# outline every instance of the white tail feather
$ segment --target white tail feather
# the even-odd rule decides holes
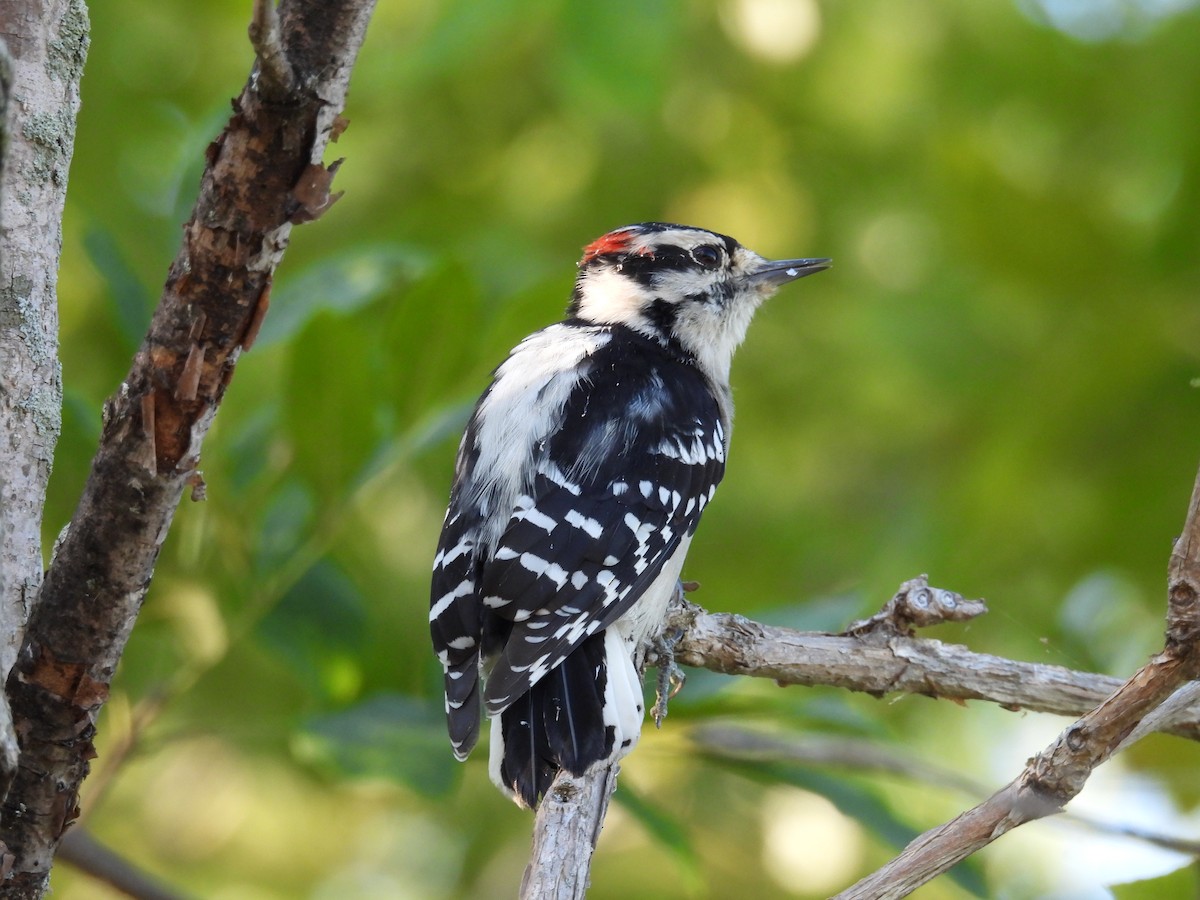
[[[605,657],[607,672],[604,701],[604,725],[614,727],[615,732],[612,759],[619,759],[631,751],[638,741],[644,716],[644,698],[642,692],[642,684],[635,667],[631,647],[615,628],[609,628],[605,634]]]

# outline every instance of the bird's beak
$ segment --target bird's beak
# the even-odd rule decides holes
[[[760,267],[749,276],[750,281],[759,286],[775,288],[810,274],[824,270],[831,266],[831,258],[805,258],[803,259],[773,260],[765,260]]]

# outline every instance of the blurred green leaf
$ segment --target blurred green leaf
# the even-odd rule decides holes
[[[400,422],[410,425],[440,402],[463,389],[464,375],[480,371],[481,382],[489,364],[480,360],[481,309],[479,289],[466,268],[458,264],[446,263],[433,268],[411,284],[397,301],[389,306],[381,323],[384,369],[378,389],[390,404]],[[467,386],[473,394],[483,389],[481,384]]]
[[[428,255],[412,248],[397,245],[381,244],[352,248],[331,256],[291,277],[281,276],[279,284],[272,290],[269,313],[264,321],[255,346],[262,347],[290,339],[321,312],[349,314],[387,294],[398,290],[401,282],[418,274],[428,265]]]
[[[139,346],[149,325],[153,304],[151,296],[122,252],[111,232],[95,225],[84,234],[83,244],[89,258],[107,285],[114,321],[126,343],[130,353]]]
[[[53,471],[47,491],[47,499],[43,519],[44,542],[51,547],[59,529],[72,517],[91,466],[91,462],[97,446],[101,423],[99,409],[76,389],[68,386],[64,390],[61,433]]]
[[[294,478],[286,481],[273,493],[264,506],[257,535],[256,570],[266,572],[287,562],[310,535],[315,523],[315,511],[312,493]]]
[[[1115,900],[1163,900],[1163,898],[1194,898],[1200,895],[1200,874],[1195,863],[1182,867],[1166,875],[1160,877],[1114,885],[1110,889]]]
[[[402,783],[419,793],[431,797],[443,796],[454,786],[461,768],[450,753],[442,713],[434,707],[397,694],[379,694],[345,711],[312,718],[293,739],[293,751],[299,759],[330,776],[358,780],[384,779]]]
[[[313,317],[306,328],[290,343],[284,399],[284,425],[291,444],[293,471],[308,483],[321,501],[327,503],[344,496],[377,451],[391,426],[380,417],[390,404],[380,377],[388,350],[381,340],[380,330],[370,322],[357,317],[341,317],[323,309]]]
[[[638,3],[582,3],[565,5],[561,64],[567,84],[576,89],[572,99],[588,108],[611,113],[648,112],[662,92],[669,78],[675,49],[687,19],[683,5],[673,0],[651,0]],[[622,48],[621,64],[613,65],[612,46],[619,38]]]
[[[1146,601],[1135,582],[1119,573],[1102,571],[1088,574],[1071,588],[1062,601],[1060,617],[1065,634],[1073,641],[1073,651],[1085,656],[1087,666],[1109,674],[1126,676],[1144,664],[1147,655],[1161,645],[1163,622],[1145,616]]]
[[[263,643],[288,664],[315,697],[344,701],[355,696],[363,678],[357,658],[362,651],[367,635],[367,619],[363,598],[353,581],[329,561],[322,560],[310,569],[260,621],[256,631]]]
[[[633,790],[625,782],[613,796],[616,803],[636,819],[670,856],[676,864],[688,894],[697,896],[704,894],[704,883],[695,848],[691,841],[686,827],[677,819],[648,801]]]
[[[231,488],[243,494],[256,486],[267,471],[272,442],[278,442],[279,420],[279,408],[277,403],[268,401],[259,403],[245,420],[239,423],[229,444],[227,455],[230,465],[229,475]]]
[[[527,2],[479,5],[468,0],[453,0],[444,4],[442,13],[421,36],[421,41],[404,54],[400,71],[424,84],[432,77],[456,73],[478,62],[482,52],[505,46],[535,24],[543,4]]]

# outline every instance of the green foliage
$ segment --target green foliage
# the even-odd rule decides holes
[[[687,893],[693,895],[704,894],[704,882],[701,864],[687,828],[678,818],[667,813],[659,806],[649,803],[627,786],[623,786],[621,791],[614,795],[616,802],[638,822],[655,840],[675,864]]]
[[[376,695],[347,710],[314,718],[299,731],[295,739],[295,757],[334,778],[358,779],[390,779],[404,783],[420,794],[433,799],[443,797],[456,782],[457,767],[452,757],[444,752],[444,720],[428,705],[400,695]]]
[[[518,339],[562,313],[580,246],[613,226],[649,219],[681,220],[727,232],[767,255],[832,255],[835,268],[789,289],[762,310],[733,369],[739,412],[727,478],[694,541],[686,575],[704,583],[698,603],[799,627],[833,630],[876,609],[914,574],[990,602],[987,619],[932,635],[1013,657],[1127,675],[1161,640],[1165,559],[1182,519],[1198,456],[1196,235],[1200,229],[1200,16],[1191,4],[1102,3],[1088,22],[1056,19],[1067,5],[709,0],[479,3],[381,3],[354,77],[336,187],[347,194],[318,222],[295,229],[258,343],[243,358],[203,455],[208,501],[181,508],[101,725],[98,769],[115,787],[85,803],[96,835],[178,886],[252,896],[492,896],[514,892],[531,824],[486,782],[486,745],[459,767],[441,730],[440,672],[427,643],[427,578],[462,423],[491,370]],[[623,767],[623,786],[595,863],[592,896],[825,896],[832,888],[780,874],[780,847],[821,843],[835,818],[854,839],[828,849],[826,869],[844,885],[883,862],[896,844],[960,811],[965,799],[945,787],[773,764],[741,770],[703,758],[682,736],[718,716],[851,737],[916,755],[998,787],[1044,742],[1028,718],[912,697],[891,701],[697,674]],[[118,387],[174,252],[204,157],[250,67],[246,3],[109,2],[92,4],[93,34],[71,182],[60,290],[66,411],[46,519],[47,547],[73,510],[98,435],[102,400]],[[1164,831],[1187,836],[1186,814],[1200,796],[1191,745],[1157,737],[1109,766],[1138,780]],[[924,891],[930,898],[1050,893],[1073,857],[1070,847],[1016,868],[991,851]],[[812,830],[772,804],[813,794],[830,799]],[[1186,868],[1118,894],[1123,897],[1195,891]],[[189,828],[170,848],[154,839],[172,803]],[[60,866],[57,896],[92,897],[97,887]],[[1122,876],[1069,868],[1082,892]],[[132,757],[113,753],[137,724]]]
[[[1197,876],[1196,867],[1192,865],[1177,870],[1161,877],[1122,884],[1113,886],[1113,896],[1118,900],[1156,900],[1167,897],[1195,897],[1200,891],[1200,880]]]

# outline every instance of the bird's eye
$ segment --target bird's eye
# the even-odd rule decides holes
[[[722,257],[720,252],[716,247],[709,245],[703,245],[693,249],[691,255],[695,262],[705,268],[715,268],[721,263]]]

